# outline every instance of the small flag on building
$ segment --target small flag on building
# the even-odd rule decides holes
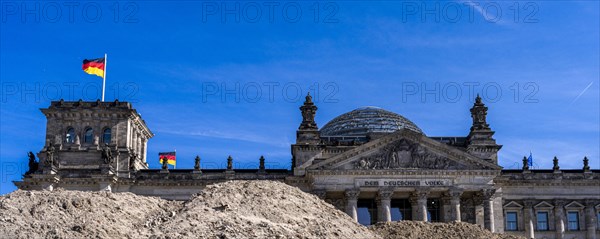
[[[82,68],[86,73],[99,76],[104,78],[105,70],[105,60],[107,60],[103,57],[104,58],[90,59],[91,60],[85,59],[83,60],[83,64]]]
[[[167,164],[175,166],[176,164],[176,152],[162,152],[160,153],[159,154],[159,163],[162,164],[163,164],[163,160],[167,160]]]
[[[533,161],[532,154],[530,151],[530,154],[527,160],[529,168],[530,167],[534,166],[533,165]]]

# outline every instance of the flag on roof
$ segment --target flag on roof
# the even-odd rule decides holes
[[[162,164],[163,164],[163,160],[167,160],[167,164],[175,166],[176,164],[176,152],[159,152],[159,163]]]

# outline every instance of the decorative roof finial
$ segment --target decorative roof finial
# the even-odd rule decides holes
[[[201,160],[199,156],[197,155],[195,158],[194,170],[200,170],[200,160]]]
[[[524,156],[522,162],[523,164],[522,169],[525,170],[529,170],[529,164],[528,160],[526,156]]]
[[[560,168],[558,164],[559,161],[557,157],[555,156],[553,159],[553,169],[554,171],[558,171]]]
[[[584,167],[583,168],[584,171],[589,171],[590,169],[589,162],[589,160],[586,155],[583,160]]]
[[[305,98],[305,105],[308,103],[313,103],[312,100],[312,96],[310,94],[310,90]]]
[[[300,108],[302,115],[303,119],[299,129],[304,130],[316,130],[319,128],[318,127],[314,119],[316,114],[317,107],[313,104],[312,97],[309,92],[306,97],[306,101],[304,103]]]
[[[259,160],[259,170],[265,170],[265,160],[264,156],[261,155],[260,159]]]
[[[482,102],[481,98],[478,93],[473,106],[470,110],[473,122],[473,124],[471,128],[471,130],[490,130],[489,125],[486,120],[488,108]]]
[[[227,170],[232,170],[233,168],[233,159],[231,155],[229,155],[227,159]]]

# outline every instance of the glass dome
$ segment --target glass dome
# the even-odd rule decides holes
[[[412,122],[401,115],[376,107],[368,106],[370,107],[362,107],[341,115],[328,122],[320,131],[321,137],[336,136],[365,136],[369,133],[391,133],[404,128],[412,130],[417,132],[422,133],[421,129]]]

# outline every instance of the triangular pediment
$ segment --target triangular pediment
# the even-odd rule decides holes
[[[545,201],[543,201],[539,203],[534,206],[534,208],[539,209],[553,209],[554,207],[553,205]]]
[[[576,202],[578,201],[574,201],[570,203],[566,205],[565,204],[565,208],[570,209],[582,209],[586,207],[580,203]]]
[[[503,208],[508,209],[522,209],[523,207],[522,205],[514,201],[510,201],[510,202],[504,205]]]
[[[497,165],[483,160],[471,155],[464,151],[434,140],[420,133],[406,129],[402,129],[396,132],[378,139],[374,140],[315,164],[308,167],[308,169],[322,169],[341,170],[345,169],[366,170],[414,169],[463,170],[498,170],[502,168]]]

